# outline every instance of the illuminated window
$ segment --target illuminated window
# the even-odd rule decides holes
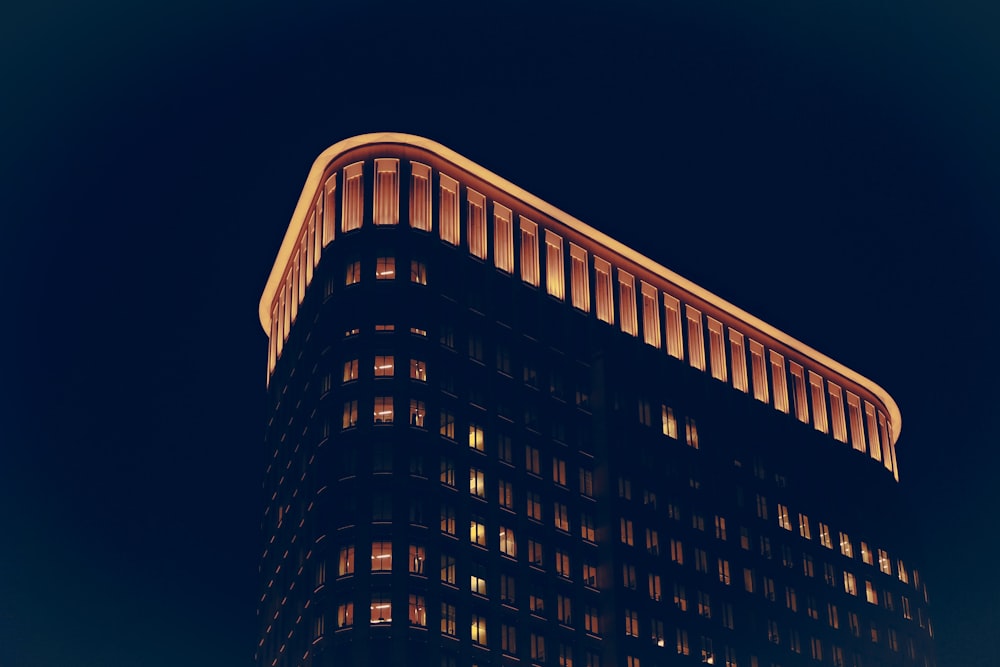
[[[731,585],[730,566],[729,560],[719,558],[718,561],[718,573],[720,582],[726,585]]]
[[[659,549],[658,532],[654,529],[647,529],[645,530],[646,546],[646,551],[652,555],[659,555]]]
[[[752,378],[754,397],[758,400],[765,403],[769,403],[769,396],[767,376],[764,355],[764,346],[750,338],[749,342],[751,357]]]
[[[394,412],[393,407],[393,397],[389,396],[376,396],[374,402],[374,406],[373,415],[374,423],[389,424],[393,423]]]
[[[871,604],[876,605],[878,604],[878,599],[876,591],[871,581],[866,581],[866,601]]]
[[[358,379],[358,359],[352,359],[344,362],[342,381],[346,383]]]
[[[410,624],[419,627],[426,627],[426,608],[423,595],[409,594],[409,610],[408,615]]]
[[[410,227],[428,232],[432,229],[431,170],[429,166],[416,162],[411,162],[410,199]]]
[[[338,576],[345,576],[354,574],[355,570],[354,553],[354,545],[349,546],[340,547],[338,562]]]
[[[540,453],[538,449],[529,445],[525,446],[526,471],[535,475],[540,475]]]
[[[771,376],[774,395],[774,407],[778,410],[787,414],[790,410],[784,357],[771,349],[769,355],[771,367]]]
[[[687,610],[687,603],[684,586],[675,582],[673,587],[674,591],[674,595],[673,598],[675,606],[681,611],[683,612]]]
[[[676,439],[678,437],[677,424],[672,408],[664,404],[665,405],[661,405],[661,418],[663,435]]]
[[[344,403],[342,421],[342,428],[346,429],[354,427],[357,425],[358,415],[358,404],[357,400],[353,400]]]
[[[839,536],[841,553],[846,557],[853,558],[853,546],[848,535],[840,531]]]
[[[470,254],[481,259],[486,259],[487,254],[486,225],[485,217],[486,201],[484,196],[470,189],[466,189],[468,209],[467,225],[468,229],[467,238]]]
[[[517,551],[515,534],[512,528],[501,526],[499,532],[499,549],[501,554],[513,558],[517,558]]]
[[[687,630],[678,628],[676,630],[676,649],[678,654],[683,655],[689,655],[690,653]]]
[[[485,439],[483,429],[480,425],[474,423],[470,423],[469,427],[468,444],[470,449],[480,452],[485,452]]]
[[[636,611],[625,609],[625,632],[626,636],[637,637],[639,636],[639,629],[638,614]]]
[[[583,468],[579,468],[580,488],[580,494],[585,497],[590,498],[594,498],[593,477],[593,471]]]
[[[440,630],[442,634],[453,637],[457,636],[456,614],[456,610],[454,606],[447,603],[441,602],[441,615]]]
[[[486,596],[487,594],[487,585],[485,568],[481,565],[475,564],[477,565],[473,565],[473,571],[470,577],[470,591],[476,594]]]
[[[544,663],[546,659],[545,642],[544,636],[535,633],[531,633],[530,638],[530,656],[532,660]]]
[[[902,582],[908,584],[909,582],[909,578],[908,573],[904,564],[902,560],[898,558],[897,563],[897,571],[898,579]]]
[[[470,494],[477,497],[486,499],[486,491],[485,476],[483,471],[477,468],[470,468],[469,477],[470,482],[469,487]]]
[[[494,213],[494,261],[496,268],[509,274],[513,274],[514,268],[513,235],[512,228],[512,211],[499,204],[494,203],[493,207]]]
[[[787,506],[779,503],[777,506],[778,525],[786,530],[791,531],[792,527]]]
[[[825,523],[819,522],[819,535],[820,543],[825,547],[831,549],[833,548],[832,542],[830,534],[829,527]]]
[[[822,652],[821,639],[814,637],[810,638],[811,655],[814,660],[818,661],[822,661],[823,654]]]
[[[409,545],[409,554],[408,569],[409,573],[423,576],[425,572],[424,568],[426,559],[425,548],[419,545]]]
[[[442,240],[452,245],[459,246],[460,238],[459,200],[458,195],[459,184],[456,180],[444,174],[440,174],[439,181],[440,185],[439,194],[439,235]]]
[[[622,517],[620,520],[620,541],[625,544],[631,546],[634,544],[633,526],[633,522],[629,519]]]
[[[614,324],[614,311],[611,278],[611,264],[595,255],[594,259],[595,281],[595,294],[597,314],[598,319],[610,324]]]
[[[486,621],[485,617],[474,613],[471,618],[471,638],[473,643],[478,645],[487,646]]]
[[[538,567],[542,567],[544,557],[542,544],[534,540],[528,539],[528,560],[529,564]]]
[[[470,542],[476,545],[486,547],[486,533],[485,524],[480,520],[476,518],[470,518]]]
[[[564,578],[571,578],[571,571],[570,558],[568,553],[559,549],[557,549],[555,553],[555,559],[556,571],[558,575]]]
[[[399,160],[394,158],[376,158],[375,163],[375,172],[374,197],[375,201],[373,219],[374,225],[396,225],[399,221]]]
[[[847,390],[847,399],[850,429],[851,442],[853,449],[864,452],[867,451],[859,397]]]
[[[634,285],[634,278],[631,274],[619,269],[618,274],[619,289],[620,327],[623,332],[633,336],[637,336],[638,332],[636,305],[636,299]]]
[[[710,596],[707,592],[698,591],[697,600],[697,614],[706,618],[711,618],[712,613],[711,610],[711,603]]]
[[[828,424],[826,402],[824,388],[824,381],[822,377],[813,371],[808,372],[812,404],[814,429],[827,434],[829,429]]]
[[[798,513],[799,526],[799,530],[800,536],[806,539],[811,539],[811,531],[808,517],[804,514]]]
[[[858,594],[857,591],[856,579],[854,574],[846,571],[844,573],[844,588],[846,593],[856,596]]]
[[[512,625],[502,624],[501,627],[501,649],[505,654],[516,655],[517,651],[516,634],[516,627]]]
[[[870,454],[872,458],[878,461],[882,461],[881,448],[876,418],[876,414],[874,406],[869,401],[864,402],[865,407],[866,421],[868,433],[868,437],[870,444]]]
[[[691,417],[685,417],[685,425],[686,443],[695,449],[699,448],[699,442],[697,426],[695,419]]]
[[[670,356],[679,359],[683,359],[683,341],[680,308],[680,303],[678,299],[668,294],[664,293],[663,300],[665,311],[666,339],[667,351]]]
[[[372,543],[371,568],[372,572],[392,571],[392,549],[391,542],[385,541],[377,541]]]
[[[394,357],[391,355],[378,355],[375,357],[374,372],[374,376],[379,377],[392,376],[394,372]]]
[[[520,248],[521,280],[533,286],[539,286],[539,262],[537,224],[521,216],[520,221]]]
[[[715,537],[723,541],[727,539],[726,519],[717,515],[714,517],[715,531]]]
[[[361,280],[361,265],[360,261],[357,260],[350,262],[346,265],[345,278],[345,285],[351,285],[359,283]]]
[[[807,400],[807,391],[804,371],[803,367],[795,362],[790,361],[789,366],[793,382],[793,393],[795,413],[797,419],[803,423],[809,424],[809,410]]]
[[[563,239],[549,230],[545,230],[546,260],[546,289],[547,293],[561,300],[565,297],[563,249]]]
[[[454,507],[447,505],[443,505],[441,509],[440,526],[440,531],[445,534],[452,536],[457,536],[457,526]]]
[[[840,387],[832,382],[828,382],[827,386],[829,397],[833,435],[836,440],[847,443],[847,436],[842,391]]]
[[[587,261],[587,254],[585,250],[570,242],[571,270],[571,297],[573,307],[585,312],[590,312],[590,296]]]
[[[721,322],[709,316],[707,320],[709,332],[709,341],[710,363],[712,377],[723,382],[728,381],[728,375],[726,363],[725,347],[723,333],[723,326]]]
[[[660,319],[656,288],[644,281],[640,281],[641,288],[643,315],[643,338],[645,343],[657,348],[661,347],[661,340]]]
[[[344,187],[341,228],[345,232],[361,228],[363,217],[363,162],[357,162],[344,168]]]
[[[440,412],[440,426],[439,431],[440,435],[453,440],[455,439],[455,417],[451,412],[445,411]]]
[[[528,490],[526,497],[526,512],[528,517],[537,521],[541,521],[541,502],[539,494],[529,491]]]
[[[688,330],[688,354],[689,364],[693,367],[698,369],[704,371],[706,367],[705,358],[705,349],[703,336],[702,313],[698,310],[687,304],[686,311]]]
[[[584,627],[586,632],[593,635],[600,635],[599,624],[599,613],[597,608],[589,605],[584,608]]]
[[[409,421],[410,425],[415,427],[424,428],[426,419],[426,409],[423,401],[416,399],[411,399],[410,402]]]
[[[558,486],[567,487],[566,463],[564,460],[553,457],[553,480]]]
[[[347,602],[338,604],[338,617],[337,625],[338,629],[351,627],[354,623],[354,615],[353,602]]]
[[[681,541],[677,539],[671,538],[670,541],[670,552],[671,560],[679,565],[683,565],[684,561],[683,552],[683,547]]]
[[[411,260],[410,267],[410,281],[416,284],[423,285],[427,285],[427,271],[425,263],[417,260]]]
[[[334,239],[336,223],[336,193],[337,175],[333,174],[327,178],[325,183],[322,216],[322,244],[324,248]]]

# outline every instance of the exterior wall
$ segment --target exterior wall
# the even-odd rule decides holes
[[[600,242],[517,190],[421,146],[381,141],[358,143],[315,168],[262,300],[262,322],[269,334],[268,377],[271,413],[265,438],[273,459],[267,469],[258,665],[469,664],[649,665],[678,660],[731,665],[798,664],[817,654],[824,664],[932,664],[925,587],[905,555],[912,548],[894,489],[896,404],[871,382],[705,293],[700,293],[612,243]],[[873,510],[864,516],[845,515],[836,498],[850,492]]]

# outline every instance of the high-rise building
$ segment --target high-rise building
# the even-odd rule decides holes
[[[901,422],[894,399],[872,381],[435,142],[409,135],[385,133],[348,138],[325,151],[312,167],[261,298],[260,320],[269,338],[266,496],[257,658],[260,667],[353,665],[631,667],[706,663],[729,667],[933,665],[926,585],[915,566],[913,529],[899,495],[895,446]]]

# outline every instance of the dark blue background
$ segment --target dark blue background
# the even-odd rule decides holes
[[[689,2],[470,7],[360,2],[347,11],[316,3],[161,3],[49,3],[2,11],[0,26],[0,348],[4,356],[0,380],[0,667],[249,665],[254,649],[266,341],[257,319],[257,302],[310,164],[326,146],[357,133],[384,130],[411,132],[439,141],[877,381],[897,399],[904,418],[898,452],[903,492],[925,527],[926,565],[942,666],[995,665],[1000,592],[995,565],[1000,504],[993,478],[998,467],[996,319],[1000,164],[1000,10],[986,3],[735,3]]]

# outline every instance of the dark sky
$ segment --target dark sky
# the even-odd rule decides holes
[[[942,666],[983,667],[996,664],[1000,590],[995,566],[1000,499],[994,479],[1000,460],[995,416],[1000,397],[994,325],[1000,279],[1000,12],[994,4],[926,2],[897,3],[640,3],[470,7],[356,2],[352,11],[330,9],[331,3],[163,3],[31,3],[32,9],[0,9],[0,347],[4,352],[0,409],[0,667],[250,666],[256,638],[254,613],[262,478],[266,338],[257,321],[257,302],[309,167],[323,148],[356,133],[385,130],[411,132],[439,141],[877,381],[897,399],[904,418],[898,452],[903,492],[924,527],[925,561]]]

